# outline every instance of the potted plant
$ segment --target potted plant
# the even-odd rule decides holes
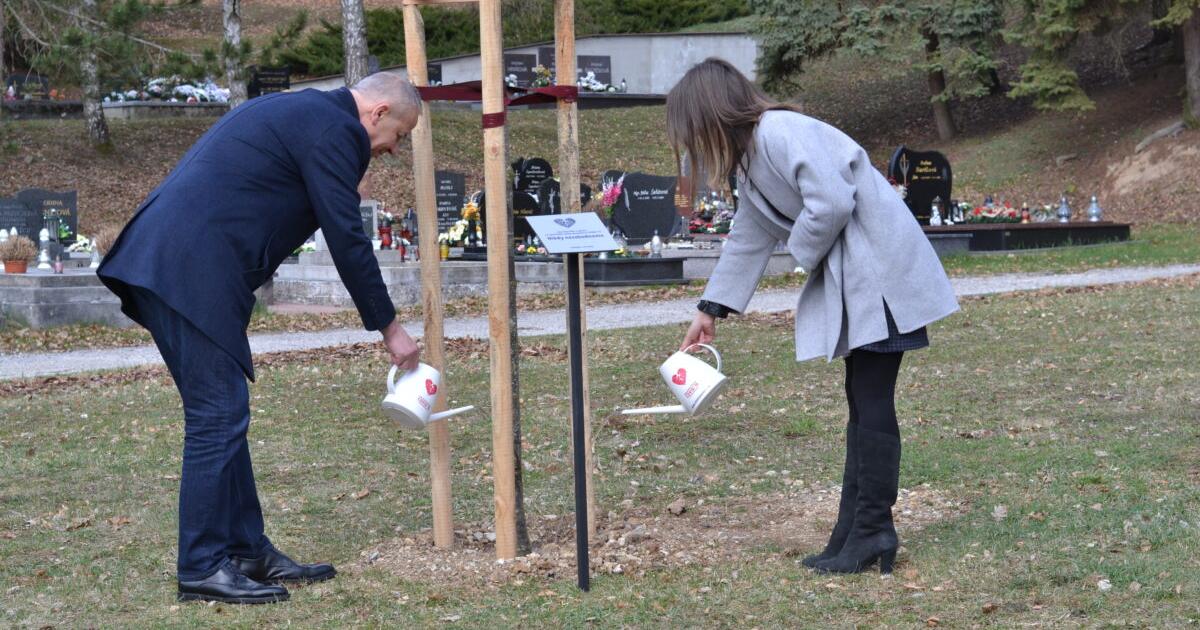
[[[11,237],[0,243],[0,259],[4,264],[5,273],[26,273],[29,261],[33,260],[38,255],[38,250],[33,241],[23,236]]]

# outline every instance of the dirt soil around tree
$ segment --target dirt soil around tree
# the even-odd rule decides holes
[[[601,518],[590,544],[591,569],[594,573],[641,576],[652,571],[691,566],[709,567],[745,556],[748,551],[768,550],[767,562],[798,562],[802,557],[821,552],[834,523],[840,494],[840,486],[787,479],[791,471],[767,471],[766,476],[781,476],[792,488],[786,493],[722,499],[682,498],[666,505],[625,507],[621,514],[611,512]],[[533,552],[509,561],[497,561],[492,524],[468,524],[456,530],[454,549],[437,549],[430,530],[400,536],[365,550],[349,571],[360,572],[370,567],[390,572],[403,579],[443,586],[495,586],[531,580],[548,582],[573,577],[576,571],[575,514],[545,515],[530,518],[529,526]],[[900,491],[894,517],[901,540],[933,523],[961,516],[969,509],[968,503],[926,486]],[[903,564],[905,551],[902,545],[900,559]]]

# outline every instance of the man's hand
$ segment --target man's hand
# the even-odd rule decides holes
[[[698,312],[688,329],[680,348],[681,352],[689,347],[698,343],[707,344],[712,343],[715,336],[715,330],[716,318],[706,313]]]
[[[384,344],[391,357],[392,363],[406,370],[416,369],[419,361],[420,349],[414,341],[400,325],[396,319],[382,330]]]

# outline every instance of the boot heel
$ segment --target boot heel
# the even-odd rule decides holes
[[[893,573],[894,564],[897,551],[895,548],[882,553],[880,557],[880,573],[885,575]]]

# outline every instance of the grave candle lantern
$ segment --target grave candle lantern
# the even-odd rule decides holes
[[[1060,205],[1057,212],[1058,221],[1061,223],[1069,223],[1071,216],[1071,210],[1066,195],[1063,195],[1060,200]]]

